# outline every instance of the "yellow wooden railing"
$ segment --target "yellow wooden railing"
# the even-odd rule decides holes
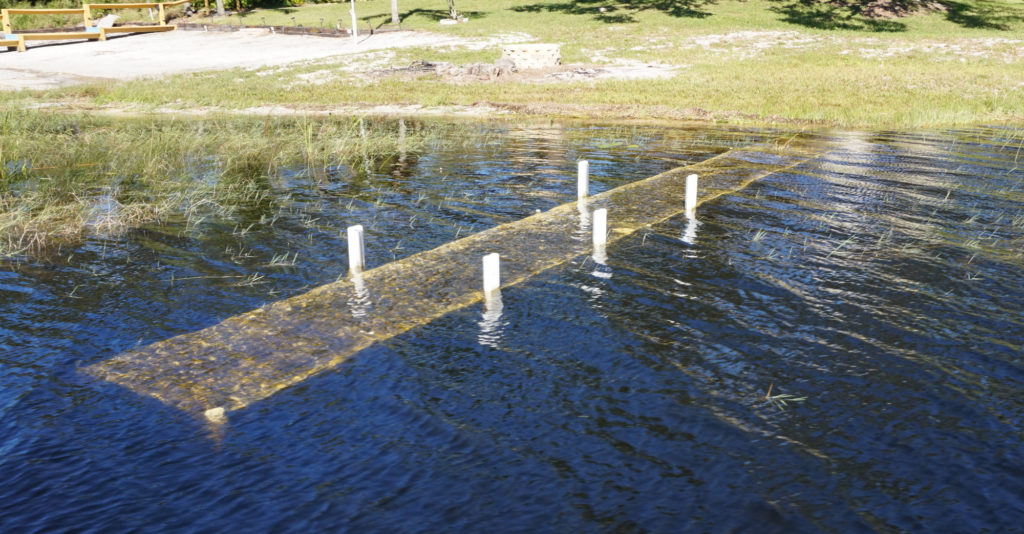
[[[120,33],[138,33],[172,31],[175,27],[166,23],[166,8],[184,4],[191,0],[177,0],[169,2],[135,3],[108,3],[100,4],[86,3],[80,8],[48,9],[16,8],[0,10],[0,24],[4,33],[0,37],[0,46],[5,46],[10,50],[26,51],[25,40],[106,40],[107,34]],[[11,26],[11,15],[81,15],[85,31],[68,31],[16,33]],[[130,25],[98,28],[93,26],[92,10],[153,9],[158,9],[159,25]]]

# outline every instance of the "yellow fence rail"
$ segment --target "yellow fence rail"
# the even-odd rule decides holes
[[[16,50],[21,52],[25,52],[25,42],[23,37],[19,35],[12,35],[8,30],[10,27],[8,10],[2,10],[0,13],[0,28],[3,32],[0,36],[0,46],[6,47],[10,51]]]
[[[83,4],[81,8],[46,9],[14,8],[0,10],[0,23],[3,33],[0,37],[0,47],[6,47],[10,51],[16,50],[23,53],[26,49],[25,40],[106,40],[108,34],[121,33],[142,33],[172,31],[177,26],[167,24],[166,8],[186,4],[191,0],[176,0],[169,2]],[[66,31],[17,33],[12,27],[11,20],[12,15],[81,15],[85,31]],[[91,16],[94,10],[107,11],[123,9],[157,9],[159,23],[155,25],[131,25],[104,27],[95,27]]]

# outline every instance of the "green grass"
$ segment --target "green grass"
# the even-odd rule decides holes
[[[489,104],[523,113],[598,118],[695,119],[751,124],[787,122],[856,128],[891,128],[910,129],[977,124],[1018,123],[1024,121],[1024,83],[1019,76],[1024,63],[1024,0],[961,0],[953,9],[876,22],[856,18],[832,20],[826,24],[809,12],[797,17],[785,2],[724,0],[711,4],[693,4],[697,12],[679,16],[643,5],[603,1],[573,3],[561,0],[468,0],[455,2],[471,22],[445,27],[436,22],[447,14],[440,0],[401,0],[402,27],[474,38],[502,37],[501,42],[529,40],[561,43],[564,62],[602,65],[619,61],[654,62],[677,67],[674,78],[651,81],[614,80],[570,83],[506,81],[453,84],[435,77],[366,79],[340,70],[351,58],[312,61],[270,71],[230,71],[177,76],[164,80],[80,87],[45,93],[9,94],[12,105],[54,101],[83,106],[193,107],[207,106],[224,111],[262,105],[281,105],[305,111],[387,104],[416,104],[429,106]],[[348,21],[348,4],[320,4],[294,8],[264,9],[224,18],[203,19],[204,23],[331,26]],[[497,46],[481,49],[405,49],[383,57],[390,66],[405,66],[415,58],[460,63],[494,60],[500,54]],[[386,25],[390,20],[390,0],[357,1],[357,12],[364,27]],[[304,83],[297,76],[316,72],[327,73],[335,79],[318,85]]]
[[[650,7],[653,3],[606,0],[575,2],[559,0],[455,0],[459,12],[469,17],[471,23],[440,27],[437,21],[447,17],[446,3],[436,0],[399,0],[400,23],[403,29],[439,30],[466,36],[481,36],[499,32],[525,32],[543,39],[559,39],[584,42],[603,39],[599,30],[616,27],[615,37],[644,35],[652,30],[685,30],[715,32],[747,28],[770,29],[825,29],[828,25],[792,16],[786,8],[789,3],[760,0],[731,1],[727,0],[705,4],[691,16],[678,16]],[[885,20],[880,29],[853,18],[848,30],[863,33],[894,33],[921,36],[946,37],[950,30],[1019,32],[1024,29],[1024,0],[964,0],[945,4],[965,7],[964,12],[943,12]],[[349,2],[250,10],[234,16],[204,18],[203,23],[320,27],[348,27],[350,23]],[[368,0],[355,3],[361,27],[390,27],[390,0]]]

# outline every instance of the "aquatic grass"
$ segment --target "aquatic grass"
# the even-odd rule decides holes
[[[420,149],[436,131],[418,124],[399,136],[392,124],[354,119],[267,118],[263,119],[216,118],[179,122],[172,118],[112,120],[62,114],[9,111],[0,115],[0,242],[0,256],[23,255],[90,234],[117,236],[139,226],[173,217],[184,217],[187,227],[194,228],[207,219],[224,219],[242,209],[272,218],[282,169],[306,169],[300,173],[326,180],[329,169],[348,169],[357,174],[377,161],[388,161],[395,152]],[[438,132],[452,132],[451,127],[440,127]]]
[[[297,265],[298,252],[293,253],[290,258],[287,252],[273,256],[271,260],[267,265],[269,267],[292,267]]]
[[[807,400],[807,397],[801,397],[790,394],[780,394],[772,395],[772,391],[775,383],[771,383],[764,397],[765,400],[780,410],[784,410],[790,402],[803,402]]]

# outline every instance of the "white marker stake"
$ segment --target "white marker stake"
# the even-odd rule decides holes
[[[361,273],[365,268],[365,258],[364,233],[362,225],[356,225],[347,228],[348,245],[349,265],[350,274]]]
[[[695,174],[691,174],[686,177],[685,192],[685,210],[687,218],[695,218],[695,214],[697,202],[697,188],[698,176]]]
[[[589,162],[586,160],[582,160],[578,162],[578,198],[586,198],[589,194]]]
[[[604,245],[607,241],[607,209],[601,208],[593,212],[593,243],[595,246]]]
[[[500,288],[500,257],[498,253],[492,253],[487,255],[483,256],[483,289],[485,293],[490,293]]]

